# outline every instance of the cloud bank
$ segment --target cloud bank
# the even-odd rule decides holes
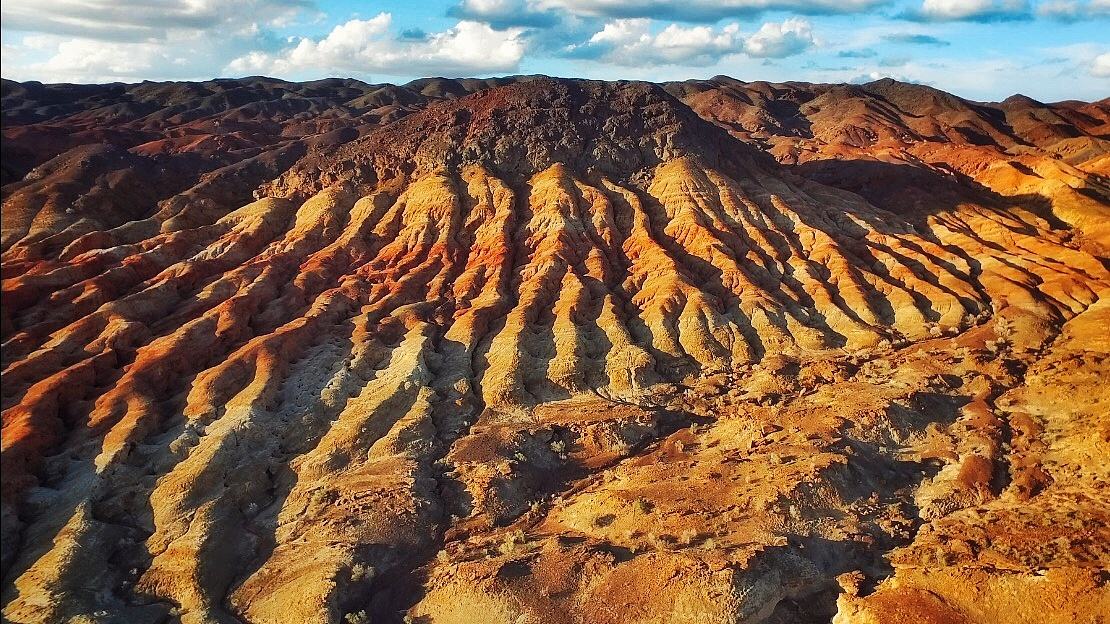
[[[524,72],[660,80],[726,74],[749,80],[802,80],[836,82],[897,68],[900,76],[981,97],[1004,97],[1014,90],[1035,88],[1041,99],[1076,97],[1099,99],[1110,93],[1106,54],[1110,53],[1110,0],[428,0],[416,6],[398,0],[379,0],[380,7],[398,6],[366,15],[350,14],[358,6],[332,4],[332,0],[115,0],[9,0],[0,5],[3,33],[2,75],[21,80],[92,82],[174,79],[192,80],[262,73],[295,80],[337,75],[395,82],[425,75],[460,76]]]
[[[258,73],[284,75],[313,71],[335,74],[394,74],[402,67],[414,73],[460,75],[516,70],[526,50],[519,28],[499,30],[480,22],[462,21],[449,30],[413,38],[393,34],[392,14],[383,12],[368,20],[351,20],[337,26],[326,36],[317,40],[302,38],[293,46],[275,53],[254,51],[234,59],[226,67],[227,72],[233,74]]]

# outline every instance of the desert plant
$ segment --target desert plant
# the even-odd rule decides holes
[[[344,617],[345,624],[370,624],[371,620],[369,614],[364,610],[359,610],[361,611],[347,613]]]
[[[372,580],[376,574],[376,569],[372,566],[358,563],[350,568],[350,577],[351,581],[356,583],[365,580]]]
[[[500,552],[507,555],[513,553],[518,545],[526,543],[526,537],[523,531],[519,529],[517,529],[505,535],[499,547]]]

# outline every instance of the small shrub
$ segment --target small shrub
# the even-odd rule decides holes
[[[372,580],[376,574],[375,567],[359,563],[351,567],[350,576],[351,581],[356,583],[365,580]]]
[[[365,610],[360,610],[360,611],[348,613],[344,616],[344,622],[347,624],[370,624],[370,617]]]
[[[515,551],[517,546],[526,542],[526,537],[523,531],[519,529],[517,529],[505,535],[502,542],[499,547],[500,553],[507,555],[511,554]]]

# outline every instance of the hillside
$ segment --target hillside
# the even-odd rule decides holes
[[[1110,397],[1110,263],[1109,103],[971,102],[933,89],[887,81],[858,85],[746,83],[727,78],[664,84],[518,77],[486,80],[427,79],[396,87],[339,79],[296,84],[266,78],[126,85],[3,84],[3,614],[11,622],[241,623],[480,622],[501,623],[1084,622],[1108,610]]]

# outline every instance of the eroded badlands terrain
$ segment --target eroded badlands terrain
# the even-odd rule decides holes
[[[333,80],[298,84],[266,79],[90,86],[3,83],[3,619],[20,623],[768,623],[1098,623],[1110,612],[1110,103],[970,102],[930,88],[884,81],[859,86],[746,83],[727,78],[658,85],[519,77],[481,81],[429,79],[399,86]]]

